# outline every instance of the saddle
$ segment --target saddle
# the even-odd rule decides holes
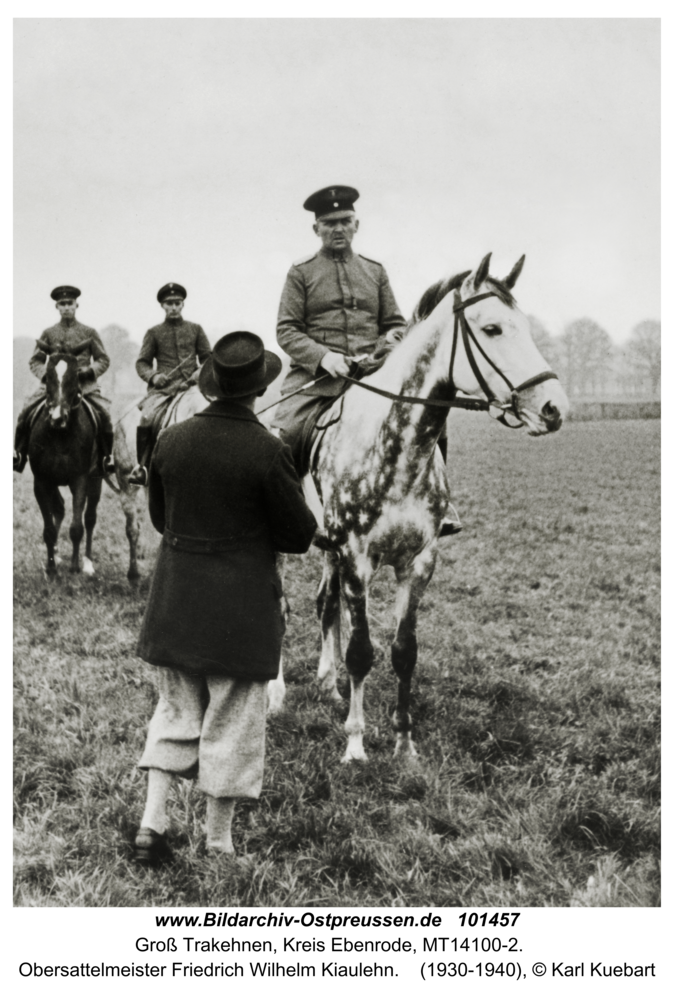
[[[352,387],[346,382],[338,396],[325,397],[325,404],[308,417],[291,448],[298,475],[302,478],[316,469],[321,442],[327,429],[341,420],[345,393]],[[372,355],[366,356],[353,363],[350,374],[350,378],[358,380],[378,370],[383,364],[394,345],[385,344],[379,347]],[[330,416],[328,413],[339,399],[339,406]]]

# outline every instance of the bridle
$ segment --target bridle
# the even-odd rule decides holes
[[[553,371],[544,371],[532,377],[515,387],[505,374],[485,352],[472,331],[465,316],[465,309],[469,306],[489,297],[498,297],[494,291],[479,294],[465,300],[461,299],[460,291],[456,289],[454,293],[454,329],[449,374],[449,380],[452,396],[457,393],[453,378],[454,361],[458,339],[458,328],[460,327],[465,354],[482,391],[487,398],[487,410],[491,405],[503,410],[497,419],[506,426],[515,427],[523,426],[519,403],[519,394],[523,391],[550,379],[558,379]],[[471,341],[486,361],[505,383],[510,391],[510,399],[505,405],[500,402],[487,383],[476,361],[471,345]],[[506,419],[506,414],[512,414],[520,422],[516,424],[509,424]]]
[[[68,422],[71,413],[79,408],[83,400],[83,394],[80,386],[78,385],[77,392],[73,403],[69,405],[68,410]],[[59,352],[60,355],[69,357],[72,356],[65,352]]]
[[[523,426],[518,395],[523,391],[550,379],[558,379],[553,371],[544,371],[515,386],[504,373],[486,353],[477,340],[466,319],[464,312],[467,307],[489,297],[498,297],[496,292],[491,291],[475,295],[465,300],[461,299],[460,292],[457,288],[454,292],[454,326],[448,378],[450,390],[449,399],[444,400],[396,394],[367,384],[349,376],[343,376],[347,381],[364,389],[397,401],[417,403],[450,409],[455,408],[478,411],[489,411],[492,406],[503,411],[496,419],[508,427],[515,428]],[[458,397],[453,374],[460,329],[465,355],[486,399],[468,396]],[[491,367],[505,383],[510,391],[509,402],[502,403],[488,385],[477,363],[471,342]],[[513,425],[506,420],[507,415],[513,415],[519,422]]]

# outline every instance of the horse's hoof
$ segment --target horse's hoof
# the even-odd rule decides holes
[[[72,574],[77,574],[81,572],[81,567],[78,565],[74,566],[72,564],[69,568],[69,572]]]
[[[405,757],[414,758],[418,757],[418,753],[414,744],[409,734],[399,734],[396,743],[394,751],[394,757],[405,758]]]
[[[91,577],[95,576],[95,569],[93,564],[91,560],[85,557],[83,561],[83,566],[82,571],[86,576]]]
[[[345,753],[341,759],[341,763],[348,763],[353,760],[367,761],[367,756],[362,745],[362,739],[360,740],[355,740],[352,744],[350,740]]]

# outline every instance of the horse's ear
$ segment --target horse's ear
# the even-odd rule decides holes
[[[91,342],[90,338],[83,341],[79,344],[69,350],[69,354],[70,353],[76,356],[82,354],[85,350],[90,348]]]
[[[512,269],[510,273],[503,281],[503,283],[507,288],[512,289],[514,286],[523,268],[525,260],[525,255],[523,254],[521,258],[517,262]]]
[[[37,339],[36,346],[43,354],[48,355],[52,353],[52,349],[50,345],[41,339]]]
[[[476,289],[485,281],[488,276],[491,253],[490,251],[483,259],[477,269],[473,283],[473,287]]]

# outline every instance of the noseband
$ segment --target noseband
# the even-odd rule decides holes
[[[488,411],[493,406],[502,411],[497,420],[506,426],[514,428],[523,426],[518,395],[523,391],[550,379],[559,378],[553,371],[546,371],[532,377],[515,387],[502,370],[489,357],[478,342],[465,317],[464,310],[469,306],[489,297],[498,297],[494,291],[479,294],[465,300],[461,299],[460,292],[457,288],[454,293],[454,326],[448,378],[450,387],[450,399],[444,400],[396,394],[364,383],[350,376],[341,376],[347,381],[369,391],[397,401],[430,405],[447,409],[456,408],[477,411]],[[468,396],[458,397],[453,375],[455,359],[459,336],[459,328],[468,362],[486,399]],[[491,367],[505,383],[511,392],[508,402],[502,403],[488,385],[476,361],[471,342]],[[508,423],[506,415],[513,415],[519,422],[515,424]]]

